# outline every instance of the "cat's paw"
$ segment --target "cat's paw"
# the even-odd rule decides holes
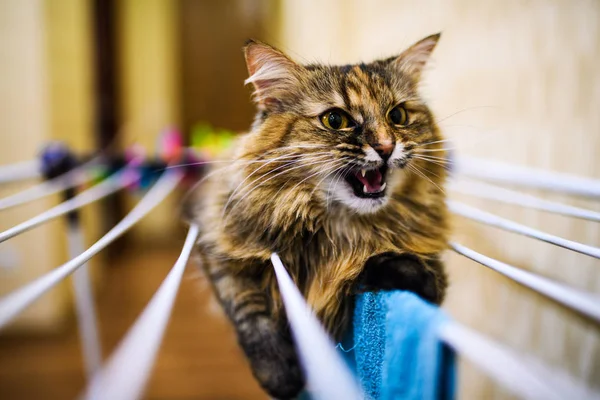
[[[293,399],[297,397],[304,387],[305,381],[295,350],[291,342],[280,332],[276,329],[270,320],[256,325],[253,339],[241,343],[250,362],[253,374],[263,389],[273,398],[281,400]]]
[[[407,290],[415,293],[427,301],[438,304],[443,300],[446,287],[446,280],[441,263],[436,260],[422,260],[417,255],[388,252],[376,255],[368,259],[357,283],[357,292],[384,290]]]
[[[304,377],[297,360],[291,360],[285,357],[270,357],[253,363],[253,368],[254,374],[260,384],[267,393],[275,399],[282,400],[294,399],[300,394],[305,384]]]

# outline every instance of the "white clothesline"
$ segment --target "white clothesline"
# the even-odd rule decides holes
[[[88,171],[91,162],[90,162],[53,179],[48,180],[9,196],[0,199],[0,211],[23,204],[57,193],[59,193],[67,189],[81,185],[92,180],[93,176]]]
[[[164,334],[186,265],[198,235],[198,226],[192,225],[189,231],[182,251],[177,261],[138,319],[130,329],[107,362],[103,369],[96,375],[84,394],[83,398],[89,400],[132,400],[141,398],[147,381],[149,377]]]
[[[455,181],[450,182],[450,189],[457,192],[473,196],[520,206],[532,208],[571,217],[600,222],[600,212],[598,212],[543,199],[535,196],[509,189],[478,181],[460,179]]]
[[[583,244],[543,232],[481,210],[471,206],[458,202],[449,200],[447,201],[450,211],[458,215],[492,226],[512,232],[517,233],[543,241],[596,258],[600,258],[600,248]]]
[[[33,228],[67,213],[101,199],[127,186],[135,181],[135,177],[125,174],[120,171],[112,175],[103,181],[78,195],[28,220],[0,233],[0,243]]]
[[[600,394],[561,370],[549,367],[539,360],[527,355],[519,353],[488,338],[481,334],[455,322],[451,321],[441,325],[439,335],[441,339],[463,357],[469,360],[493,379],[509,391],[523,399],[532,400],[561,400],[566,399],[589,400],[600,400]]]
[[[57,268],[0,299],[0,329],[4,326],[44,293],[56,285],[133,226],[146,215],[165,198],[168,194],[172,192],[182,178],[182,174],[178,171],[168,171],[163,174],[158,181],[139,202],[136,207],[106,234],[83,253]]]
[[[7,165],[0,166],[0,184],[8,183],[31,179],[38,178],[41,176],[40,171],[40,163],[38,159],[31,160]]]
[[[361,389],[345,362],[335,350],[335,346],[290,277],[277,254],[273,253],[271,259],[276,275],[285,309],[302,366],[305,373],[308,387],[313,398],[325,400],[334,399],[364,399]]]
[[[97,325],[97,317],[90,275],[88,261],[73,273],[72,278],[76,314],[85,370],[88,380],[91,379],[101,366],[102,356],[102,350]],[[86,250],[84,234],[83,230],[78,222],[70,221],[67,227],[67,235],[68,253],[70,258],[75,258]]]
[[[600,180],[562,173],[555,172],[512,164],[472,157],[462,156],[456,158],[453,164],[453,168],[457,174],[476,178],[537,189],[541,189],[569,194],[589,197],[600,198]]]
[[[521,284],[593,319],[600,323],[600,296],[582,291],[535,274],[515,267],[491,258],[476,252],[458,243],[451,243],[451,248],[456,252],[468,258],[496,271]]]

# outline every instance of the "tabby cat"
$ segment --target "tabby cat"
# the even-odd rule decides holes
[[[359,290],[410,289],[432,303],[441,303],[448,283],[439,254],[447,247],[448,217],[443,189],[446,176],[443,141],[433,115],[417,91],[423,69],[439,38],[439,33],[421,40],[398,56],[365,64],[339,66],[298,64],[276,48],[251,40],[244,48],[245,56],[258,112],[250,132],[240,137],[228,159],[229,163],[214,170],[191,196],[186,207],[190,221],[199,225],[201,232],[197,247],[200,261],[222,306],[235,327],[238,339],[261,386],[274,398],[292,398],[303,389],[304,380],[291,338],[270,260],[271,253],[277,252],[297,285],[333,337],[337,339],[346,327],[353,294]]]

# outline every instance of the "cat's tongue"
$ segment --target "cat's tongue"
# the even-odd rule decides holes
[[[379,169],[375,169],[366,171],[362,170],[354,173],[356,177],[363,185],[363,191],[366,193],[376,193],[382,191],[384,187],[382,187],[382,175]]]

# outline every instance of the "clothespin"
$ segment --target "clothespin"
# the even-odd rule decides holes
[[[48,180],[62,176],[77,167],[78,163],[75,156],[64,143],[55,141],[50,143],[44,147],[40,154],[40,162],[42,175]],[[67,214],[67,219],[70,224],[78,224],[78,214],[75,210]],[[76,187],[72,187],[65,190],[62,197],[67,200],[75,196],[76,192]]]
[[[170,128],[160,135],[157,145],[157,150],[158,158],[166,164],[181,162],[184,154],[183,137],[177,130]]]
[[[144,148],[140,145],[134,144],[126,149],[124,154],[125,162],[125,170],[121,178],[131,182],[127,186],[128,189],[133,190],[139,190],[142,186],[142,179],[144,164],[147,158]]]

